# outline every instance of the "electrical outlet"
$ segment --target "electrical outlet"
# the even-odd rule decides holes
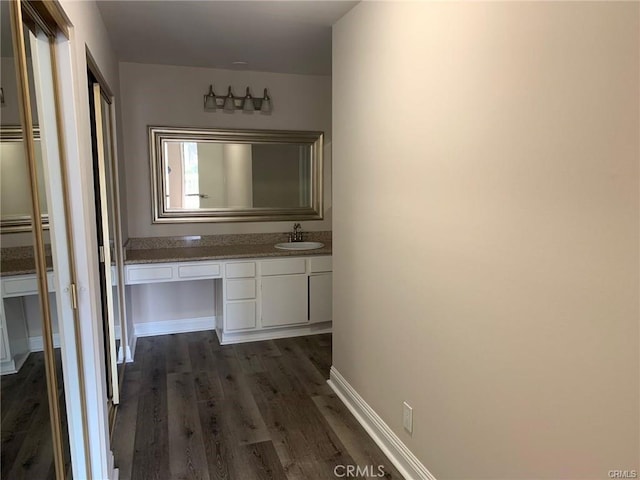
[[[407,402],[403,402],[403,426],[406,431],[411,434],[413,429],[413,410],[411,406]]]

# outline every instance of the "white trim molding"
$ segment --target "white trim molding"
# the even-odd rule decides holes
[[[406,480],[437,480],[381,418],[366,402],[338,371],[333,365],[330,371],[330,378],[327,382],[333,390],[383,452],[403,476]]]
[[[287,338],[320,334],[332,333],[332,322],[324,322],[322,323],[307,325],[294,325],[286,327],[269,328],[250,330],[225,332],[219,329],[215,329],[221,345],[227,345],[240,343],[260,341],[283,338]]]
[[[216,316],[203,317],[169,320],[152,322],[134,323],[134,342],[139,337],[162,335],[180,333],[192,332],[208,330],[214,330],[216,325]]]

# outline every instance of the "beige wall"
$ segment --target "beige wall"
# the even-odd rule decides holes
[[[248,72],[188,67],[124,63],[120,64],[120,84],[123,97],[122,111],[128,206],[129,236],[133,237],[289,231],[293,222],[224,223],[218,224],[152,224],[148,140],[147,126],[152,125],[182,127],[204,127],[289,130],[317,130],[325,132],[325,220],[302,222],[305,230],[331,230],[331,77]],[[257,96],[267,87],[275,108],[271,115],[237,112],[231,114],[220,111],[206,113],[203,109],[203,96],[213,82],[217,93],[222,95],[231,84],[236,95],[241,95],[248,85]]]
[[[72,35],[72,40],[77,48],[75,69],[78,80],[83,83],[78,85],[87,85],[87,52],[91,55],[114,98],[114,103],[116,127],[114,134],[117,145],[116,153],[118,164],[119,183],[123,236],[124,241],[128,238],[127,225],[127,206],[126,190],[124,186],[124,159],[121,135],[122,129],[122,122],[120,116],[121,105],[123,100],[120,95],[119,74],[119,66],[115,53],[112,49],[107,32],[95,2],[91,1],[61,0],[62,7],[73,24]],[[81,152],[91,168],[92,176],[90,124],[89,114],[88,93],[83,87],[76,92],[79,105],[78,121],[82,123],[82,131],[78,133],[82,140]],[[89,185],[93,185],[93,179],[85,178]],[[88,169],[86,175],[90,173]]]
[[[639,3],[361,2],[333,27],[334,249],[334,365],[438,479],[604,479],[610,469],[639,469],[639,121]],[[413,437],[402,431],[402,401],[406,400],[415,408]]]
[[[68,168],[69,200],[73,222],[74,255],[76,262],[76,279],[79,286],[78,307],[81,328],[79,333],[82,345],[87,412],[92,478],[105,478],[111,474],[110,454],[106,402],[103,338],[101,328],[101,311],[100,288],[96,242],[97,235],[96,228],[90,122],[87,74],[87,53],[90,53],[115,97],[116,107],[120,100],[118,66],[117,60],[95,2],[87,1],[61,0],[61,5],[73,25],[71,32],[71,64],[60,64],[67,80],[64,84],[69,85],[68,70],[72,70],[73,91],[62,89],[63,121],[65,130]]]

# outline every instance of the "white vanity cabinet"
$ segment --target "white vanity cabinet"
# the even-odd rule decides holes
[[[295,257],[291,256],[272,258],[223,260],[219,261],[199,261],[125,265],[127,285],[152,284],[164,282],[211,281],[211,312],[214,316],[191,315],[187,304],[182,312],[184,319],[166,320],[167,326],[154,325],[154,320],[146,318],[136,319],[136,315],[132,315],[136,336],[210,329],[214,323],[220,342],[225,344],[331,332],[332,309],[331,282],[331,255],[309,256]],[[198,312],[198,307],[193,307],[194,314]],[[135,292],[131,292],[130,298],[135,297]]]
[[[262,301],[261,327],[267,327],[300,324],[308,321],[308,288],[306,258],[287,258],[281,259],[266,260],[261,262],[261,280],[260,278]]]
[[[219,327],[217,332],[222,344],[327,332],[331,331],[332,298],[331,293],[331,256],[308,256],[304,257],[271,258],[247,262],[226,263],[223,285],[224,305],[223,321],[218,323]]]
[[[0,282],[1,297],[0,306],[0,374],[7,374],[16,373],[21,367],[31,350],[27,325],[27,319],[24,306],[24,297],[38,295],[38,283],[36,274],[26,274],[13,276],[3,277]],[[55,292],[55,283],[53,273],[47,272],[48,287],[50,292]]]
[[[224,296],[223,325],[222,330],[230,332],[255,328],[257,319],[257,298],[256,273],[256,262],[234,262],[225,264]]]
[[[332,321],[332,257],[328,256],[309,258],[309,323],[318,323]]]

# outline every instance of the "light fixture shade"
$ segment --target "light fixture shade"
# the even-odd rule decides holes
[[[205,95],[204,96],[204,109],[207,110],[215,110],[217,107],[215,94],[213,90],[213,86],[211,84],[210,87],[209,92]]]
[[[248,87],[247,86],[246,90],[246,94],[243,100],[243,110],[246,111],[253,111],[254,109],[253,97],[251,95]]]
[[[227,95],[225,98],[223,107],[225,111],[231,112],[235,110],[235,106],[234,97],[231,90],[231,86],[229,86]]]
[[[266,113],[271,113],[272,109],[272,103],[270,98],[267,92],[267,90],[265,87],[261,107],[261,112]]]

